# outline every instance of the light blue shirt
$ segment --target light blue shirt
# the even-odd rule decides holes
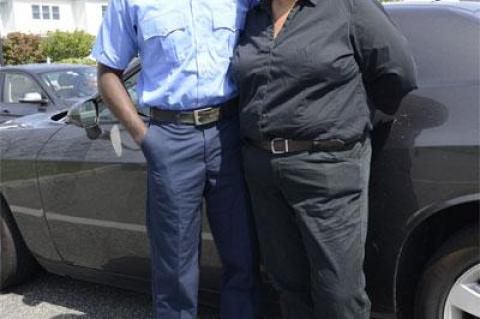
[[[170,110],[186,110],[219,104],[237,96],[237,90],[230,77],[230,61],[241,30],[243,29],[246,13],[259,0],[111,0],[99,31],[92,53],[93,57],[99,62],[112,68],[123,70],[135,56],[139,56],[142,67],[137,87],[137,93],[140,105],[144,107],[157,107]]]

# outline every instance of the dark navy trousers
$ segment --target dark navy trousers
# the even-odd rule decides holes
[[[206,127],[169,123],[159,123],[151,121],[146,135],[141,144],[148,166],[147,227],[151,247],[154,317],[158,319],[195,319],[197,314],[197,299],[199,280],[199,250],[201,234],[202,198],[206,200],[208,220],[224,267],[220,301],[221,319],[255,319],[257,288],[256,256],[253,227],[248,207],[247,195],[242,170],[238,117],[233,116]]]

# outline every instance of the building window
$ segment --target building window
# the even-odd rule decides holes
[[[52,18],[55,20],[59,20],[60,18],[60,14],[59,7],[57,6],[52,6]]]
[[[49,20],[50,18],[50,6],[47,6],[43,5],[42,8],[42,18],[45,20]]]
[[[107,8],[107,6],[106,5],[102,5],[102,17],[106,14]]]
[[[40,19],[40,9],[39,5],[33,5],[31,6],[32,10],[32,18],[35,19]]]
[[[33,5],[31,6],[32,10],[32,18],[39,20],[37,19],[49,20],[51,19],[55,20],[59,20],[60,18],[60,13],[59,6],[39,5]],[[40,11],[41,8],[41,13]]]

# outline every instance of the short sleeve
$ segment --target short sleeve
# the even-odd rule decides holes
[[[406,39],[397,28],[385,11],[382,5],[375,0],[352,0],[351,31],[351,36],[356,58],[361,70],[368,94],[375,107],[389,114],[395,113],[402,99],[407,93],[416,88],[416,74],[414,61],[409,49]]]
[[[92,56],[100,63],[115,69],[123,70],[127,67],[132,58],[136,56],[138,52],[135,30],[131,17],[131,13],[127,4],[127,0],[110,0],[109,4],[96,39],[92,52]]]

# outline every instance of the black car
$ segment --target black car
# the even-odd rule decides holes
[[[373,303],[373,318],[426,319],[480,319],[479,188],[480,36],[480,2],[446,2],[438,1],[429,3],[403,3],[387,5],[387,10],[408,39],[417,63],[419,89],[408,95],[394,118],[378,113],[373,137],[374,149],[370,195],[370,216],[366,264],[368,290]],[[69,111],[25,117],[0,126],[1,257],[0,284],[4,288],[24,280],[37,262],[49,272],[136,290],[150,291],[150,265],[148,243],[145,226],[146,170],[145,159],[140,149],[97,96],[75,106]],[[214,302],[221,274],[220,264],[208,226],[205,221],[203,233],[201,292],[203,303]],[[135,101],[135,86],[139,68],[138,63],[125,72],[125,85]],[[278,307],[266,276],[265,313],[276,314]]]
[[[97,91],[96,80],[96,68],[91,66],[62,64],[28,64],[24,65],[0,67],[0,123],[17,117],[40,112],[48,112],[67,108],[82,99],[95,95]]]

